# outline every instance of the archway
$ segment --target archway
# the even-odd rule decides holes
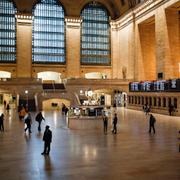
[[[70,105],[70,101],[65,99],[58,99],[54,98],[52,99],[44,100],[42,103],[42,109],[46,111],[59,110],[63,109],[62,108],[62,104],[65,104],[68,108]]]
[[[89,72],[91,73],[86,73],[85,76],[86,79],[107,79],[107,74],[99,72]]]
[[[57,83],[61,83],[62,79],[61,81],[61,73],[50,71],[43,71],[45,72],[41,72],[37,73],[37,77],[43,79],[41,80],[45,83],[50,83],[48,82],[53,83],[51,82]]]
[[[11,73],[6,71],[0,71],[0,78],[11,78]]]

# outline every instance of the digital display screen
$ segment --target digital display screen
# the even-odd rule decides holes
[[[152,81],[136,82],[130,82],[129,85],[129,91],[132,92],[180,92],[180,79],[172,79],[168,80],[162,80]]]

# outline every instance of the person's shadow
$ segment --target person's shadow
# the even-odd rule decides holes
[[[36,135],[36,136],[38,139],[42,139],[43,135],[40,130]]]
[[[31,134],[26,134],[25,132],[24,137],[26,141],[26,143],[29,143],[31,138]]]
[[[44,158],[44,169],[48,176],[51,176],[52,174],[53,167],[50,156],[45,155]]]

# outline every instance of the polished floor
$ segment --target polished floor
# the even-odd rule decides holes
[[[148,120],[143,112],[123,109],[117,109],[119,119],[118,134],[112,135],[109,128],[109,133],[105,136],[101,130],[73,130],[66,128],[65,123],[60,112],[43,112],[46,120],[42,125],[43,131],[46,124],[50,125],[53,135],[52,149],[49,156],[42,156],[41,153],[43,149],[42,133],[37,133],[37,124],[33,119],[32,130],[32,134],[24,133],[24,123],[18,120],[18,114],[14,111],[6,112],[5,128],[5,132],[0,132],[0,180],[83,180],[180,180],[180,154],[178,151],[180,140],[178,139],[180,127],[180,118],[154,114],[156,118],[156,134],[148,134]],[[34,112],[31,117],[35,117]]]

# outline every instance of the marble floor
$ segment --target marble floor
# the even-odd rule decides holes
[[[42,134],[37,132],[37,123],[33,120],[32,129],[32,134],[24,133],[24,126],[23,122],[19,121],[17,113],[12,110],[9,113],[5,112],[5,132],[0,132],[0,180],[88,180],[180,180],[180,154],[178,151],[180,140],[178,139],[180,127],[180,117],[173,117],[162,115],[154,114],[156,118],[156,134],[148,134],[148,120],[143,112],[120,108],[117,110],[119,119],[118,130],[118,134],[114,135],[109,131],[107,135],[103,134],[102,130],[74,130],[66,128],[65,123],[60,112],[43,112],[46,120],[42,125],[43,131],[46,124],[50,125],[53,135],[52,149],[49,156],[42,156],[43,147]],[[31,113],[34,119],[35,113]]]

